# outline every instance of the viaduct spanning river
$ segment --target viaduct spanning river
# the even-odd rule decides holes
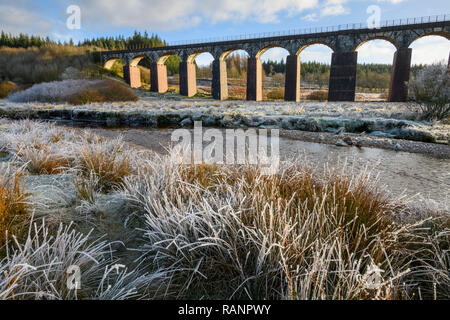
[[[391,42],[397,49],[394,57],[389,95],[388,100],[392,102],[402,102],[407,100],[412,50],[409,46],[416,40],[427,35],[439,35],[450,39],[450,15],[414,18],[382,22],[379,28],[369,28],[361,24],[350,24],[318,29],[302,30],[292,30],[280,33],[253,35],[218,41],[198,42],[160,47],[142,48],[114,51],[105,51],[100,53],[102,62],[108,70],[118,60],[122,60],[125,65],[123,69],[124,78],[131,87],[140,87],[141,83],[138,63],[146,58],[152,62],[150,73],[151,91],[163,93],[168,89],[165,61],[173,54],[181,58],[180,69],[180,94],[191,97],[197,93],[195,59],[200,53],[209,52],[214,58],[213,64],[212,95],[214,99],[225,100],[228,96],[226,58],[234,50],[245,50],[248,55],[246,100],[262,101],[262,72],[261,55],[270,48],[279,47],[286,49],[289,53],[286,59],[285,101],[300,101],[300,52],[312,44],[324,44],[333,50],[331,65],[328,101],[355,101],[357,61],[357,49],[367,41],[381,39]]]

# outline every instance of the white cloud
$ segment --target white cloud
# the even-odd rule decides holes
[[[318,21],[318,15],[315,13],[310,13],[312,14],[308,14],[303,17],[302,18],[302,19],[307,21],[314,22]]]
[[[331,63],[331,60],[332,50],[328,47],[324,45],[320,44],[316,44],[309,46],[302,51],[300,55],[301,62],[305,62],[312,61],[329,64]]]
[[[306,9],[310,9],[318,6],[318,0],[249,0],[245,1],[237,0],[224,0],[220,1],[210,0],[167,0],[163,1],[157,0],[146,1],[142,0],[132,0],[128,1],[118,0],[100,0],[94,1],[82,0],[78,2],[82,11],[82,20],[89,24],[105,24],[110,26],[167,30],[173,30],[197,25],[204,22],[213,23],[228,21],[239,21],[250,20],[265,23],[279,22],[281,12],[293,15],[300,13]]]
[[[201,54],[197,56],[195,60],[198,66],[209,66],[214,60],[213,56],[209,53],[201,53]]]
[[[19,0],[12,3],[8,2],[7,4],[2,1],[0,3],[0,29],[8,33],[16,34],[21,33],[32,33],[36,35],[45,36],[49,34],[53,27],[53,25],[50,20],[34,12],[39,11],[26,1]],[[29,8],[27,10],[23,8]]]
[[[374,40],[364,43],[358,50],[358,63],[373,63],[388,64],[392,64],[394,54],[396,50],[395,46],[389,42],[384,40]]]
[[[388,3],[396,4],[407,1],[408,0],[377,0],[377,2],[390,2]]]
[[[278,47],[276,47],[268,50],[262,55],[261,56],[261,60],[264,61],[270,60],[273,61],[281,61],[281,59],[285,59],[283,60],[286,61],[286,57],[290,54],[289,53],[286,49]]]
[[[332,16],[348,14],[350,13],[350,10],[343,5],[349,1],[347,0],[327,0],[323,6],[321,10],[321,16]]]
[[[447,62],[449,57],[450,47],[450,41],[442,37],[436,36],[428,36],[417,40],[411,45],[412,51],[412,64],[429,64],[442,61]],[[366,43],[358,49],[358,63],[377,63],[392,64],[394,55],[396,48],[389,42],[382,40],[374,40]]]
[[[412,64],[429,64],[443,61],[446,63],[448,62],[450,49],[450,42],[448,39],[438,36],[428,36],[417,40],[410,46],[412,49]]]

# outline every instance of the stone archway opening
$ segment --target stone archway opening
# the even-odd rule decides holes
[[[136,87],[148,90],[150,88],[151,82],[150,71],[153,61],[148,57],[144,55],[140,56],[138,56],[134,58],[130,61],[130,73],[135,72],[137,78],[137,73],[139,73],[139,77],[138,78],[140,82],[140,85]]]
[[[285,100],[286,68],[286,60],[290,52],[282,47],[270,47],[261,52],[260,53],[259,57],[262,63],[262,100],[267,100],[271,101],[278,100]]]
[[[194,74],[195,82],[195,90],[189,90],[201,97],[212,97],[212,80],[213,76],[212,73],[214,58],[211,53],[207,52],[199,52],[192,55],[188,58],[188,62],[193,64],[195,67],[195,76]]]
[[[213,80],[213,97],[217,97],[222,100],[226,99],[245,100],[247,96],[246,92],[247,90],[247,83],[248,53],[244,50],[237,48],[223,52],[219,59],[214,61],[213,70],[213,75],[215,72],[216,84]]]
[[[112,76],[114,76],[122,78],[124,77],[123,68],[125,66],[125,62],[120,58],[114,57],[109,59],[103,64],[103,68],[109,72]]]
[[[397,49],[395,45],[387,39],[381,38],[379,39],[371,39],[360,44],[356,50],[358,53],[356,81],[356,101],[389,101],[389,93],[391,86],[393,70],[393,60]]]
[[[301,64],[301,100],[308,101],[326,101],[328,98],[328,93],[330,77],[331,59],[333,51],[328,45],[321,43],[312,43],[300,48],[298,53]]]
[[[150,72],[151,91],[161,93],[169,92],[172,93],[180,93],[180,65],[181,59],[175,52],[170,52],[158,58],[156,62],[152,64]]]

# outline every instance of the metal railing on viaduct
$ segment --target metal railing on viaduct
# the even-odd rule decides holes
[[[300,101],[300,52],[312,44],[324,44],[333,50],[332,55],[328,97],[328,101],[354,101],[355,97],[357,62],[357,49],[367,41],[378,39],[387,40],[397,48],[394,56],[389,96],[389,101],[396,102],[406,101],[408,94],[408,84],[410,72],[412,50],[409,46],[416,40],[427,35],[440,35],[450,40],[450,15],[437,16],[385,21],[381,23],[379,28],[367,28],[360,24],[352,24],[321,28],[314,28],[262,34],[245,35],[215,39],[207,39],[174,43],[166,46],[101,52],[102,61],[105,68],[111,68],[116,60],[124,61],[124,79],[132,87],[141,87],[140,71],[137,65],[145,57],[152,61],[150,73],[151,91],[162,93],[168,91],[167,72],[165,62],[170,55],[177,55],[182,59],[179,70],[180,76],[180,95],[193,96],[197,93],[195,59],[201,53],[208,52],[214,57],[212,75],[212,97],[224,101],[228,96],[226,58],[234,50],[245,50],[248,54],[247,81],[247,100],[258,101],[262,99],[262,64],[260,58],[263,53],[272,47],[281,47],[290,52],[286,60],[285,101]]]

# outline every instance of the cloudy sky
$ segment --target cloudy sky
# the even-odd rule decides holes
[[[86,38],[101,36],[131,35],[136,30],[156,33],[169,42],[173,41],[277,31],[365,22],[368,18],[367,8],[372,5],[380,6],[382,20],[387,20],[435,15],[450,14],[450,1],[446,0],[267,0],[86,0],[43,0],[39,1],[23,0],[0,0],[0,29],[15,34],[20,32],[50,37],[56,40],[66,41],[71,38],[77,41]],[[447,59],[450,51],[450,41],[439,37],[426,37],[413,43],[413,63],[429,63]],[[368,42],[358,50],[360,62],[391,63],[395,48],[383,40]],[[301,55],[302,61],[312,60],[330,63],[331,50],[323,46],[317,45],[304,50]],[[66,9],[71,5],[78,5],[81,11],[81,28],[77,30],[69,30],[65,24],[69,16]],[[263,59],[280,59],[286,56],[286,50],[275,47],[264,54]],[[208,64],[212,58],[207,54],[202,54],[197,59],[198,64]]]

